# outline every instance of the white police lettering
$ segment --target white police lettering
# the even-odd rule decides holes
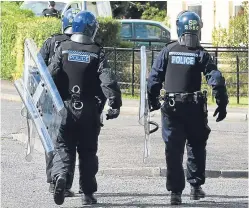
[[[195,63],[195,57],[183,56],[171,56],[171,63],[174,64],[190,65],[194,65]]]
[[[69,53],[68,56],[68,61],[80,62],[85,63],[90,63],[90,57],[89,55],[85,55],[75,54]]]

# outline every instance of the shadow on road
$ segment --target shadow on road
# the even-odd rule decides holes
[[[100,193],[96,194],[96,195],[100,202],[102,198],[109,197],[113,199],[115,202],[115,198],[119,198],[118,200],[120,200],[120,196],[121,197],[134,197],[133,198],[121,200],[125,202],[124,203],[120,202],[120,203],[113,202],[115,203],[99,203],[91,207],[138,207],[142,208],[153,207],[176,207],[170,205],[168,199],[165,199],[165,203],[156,203],[156,201],[151,200],[152,202],[151,203],[145,202],[143,202],[143,198],[146,197],[168,197],[171,195],[167,194],[152,194],[126,193]],[[244,208],[242,207],[247,208],[248,206],[248,197],[246,196],[239,196],[217,195],[207,195],[205,199],[198,201],[192,201],[188,203],[183,203],[182,203],[181,207],[216,207],[237,208],[237,207]],[[224,199],[222,200],[226,199],[226,201],[218,202],[217,198]],[[183,194],[183,202],[185,197],[189,197],[189,195],[185,194]],[[82,208],[80,207],[69,207],[61,206],[64,208]],[[77,193],[76,197],[80,197],[79,193],[78,195]],[[214,201],[214,198],[216,198],[216,201]],[[161,198],[160,201],[162,201]]]

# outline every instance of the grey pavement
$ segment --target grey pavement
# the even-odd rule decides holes
[[[15,208],[19,207],[32,208],[53,208],[57,207],[70,208],[78,208],[83,207],[81,204],[81,199],[79,194],[72,198],[66,198],[64,204],[60,206],[55,205],[53,201],[52,195],[48,193],[48,185],[46,184],[44,155],[36,151],[34,155],[34,160],[30,162],[25,161],[23,152],[24,144],[9,138],[1,140],[2,147],[1,170],[1,189],[1,208]],[[174,207],[169,205],[169,193],[165,188],[165,178],[163,177],[113,176],[97,174],[98,190],[96,194],[99,204],[92,207],[118,207],[122,208],[133,207]],[[198,201],[189,201],[189,185],[187,184],[182,196],[183,202],[182,207],[203,207],[244,208],[248,207],[248,179],[226,179],[220,178],[218,179],[207,179],[203,189],[207,192],[207,197]],[[76,173],[72,190],[78,192],[78,171],[76,168]]]
[[[19,96],[14,87],[13,83],[5,80],[1,80],[1,99],[12,101],[21,101],[20,97]],[[123,105],[121,109],[121,115],[138,115],[139,109],[139,100],[135,99],[123,99]],[[234,119],[234,118],[242,120],[247,120],[248,112],[248,108],[244,107],[233,107],[228,105],[227,109],[228,113],[227,118],[230,119],[230,118]],[[209,114],[212,115],[215,109],[215,105],[210,105],[208,106]],[[153,114],[157,115],[160,115],[160,111],[157,111]]]
[[[144,135],[143,127],[138,124],[138,115],[121,114],[116,120],[104,121],[104,126],[101,131],[99,139],[99,149],[98,153],[100,162],[100,170],[102,173],[120,175],[142,175],[144,176],[165,175],[165,166],[164,143],[161,137],[161,128],[151,136],[151,155],[144,164],[143,161]],[[242,171],[243,177],[247,176],[248,172],[248,122],[242,117],[231,117],[222,122],[216,123],[213,117],[209,116],[209,124],[212,130],[207,147],[207,168],[210,172],[209,177],[216,177],[220,176],[229,177],[241,177],[240,172]],[[1,97],[1,137],[13,138],[21,140],[24,139],[23,136],[27,130],[25,119],[20,115],[21,103],[15,100],[12,101]],[[12,85],[8,83],[1,89],[4,94],[6,89],[15,93]],[[157,114],[152,115],[152,119],[160,124],[160,116]],[[247,109],[238,109],[244,115]],[[126,100],[127,105],[133,101]],[[43,150],[41,146],[37,148],[42,152]],[[183,159],[186,160],[186,154]],[[24,156],[24,148],[23,150],[23,158]],[[186,166],[184,161],[184,168]],[[225,174],[220,174],[221,172]],[[233,174],[232,176],[228,174]]]

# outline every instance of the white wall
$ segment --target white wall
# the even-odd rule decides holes
[[[207,43],[211,43],[212,41],[212,33],[214,26],[214,1],[210,1],[212,0],[208,1],[203,1],[202,4],[202,19],[203,23],[202,34],[201,42]]]
[[[176,24],[176,18],[179,13],[183,10],[188,8],[188,5],[202,5],[202,15],[203,25],[204,23],[202,30],[202,38],[201,42],[211,43],[212,39],[212,32],[214,28],[221,24],[222,27],[228,27],[229,25],[229,2],[228,0],[188,0],[184,1],[178,0],[168,0],[167,3],[167,14],[170,18],[171,30],[171,38],[173,39],[177,39]],[[240,6],[243,0],[234,0],[230,2],[233,8],[235,4]],[[214,13],[214,4],[216,4],[216,10]],[[186,8],[183,7],[184,3],[186,6]]]
[[[182,7],[182,1],[172,0],[168,0],[167,3],[167,16],[171,17],[170,18],[171,32],[171,39],[177,40],[175,39],[179,38],[177,37],[176,24],[176,18],[179,13],[183,10]]]
[[[215,26],[218,27],[219,25],[219,23],[222,27],[226,27],[226,29],[229,25],[229,2],[226,0],[216,0],[216,14],[215,19],[216,17],[216,22]]]

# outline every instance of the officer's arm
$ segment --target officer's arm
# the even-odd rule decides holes
[[[154,63],[153,64],[152,69],[149,75],[148,80],[148,91],[149,99],[151,102],[156,101],[160,93],[162,86],[163,81],[164,83],[166,70],[167,62],[167,57],[168,49],[165,47],[164,47],[157,57]]]
[[[56,50],[56,51],[53,57],[52,57],[50,65],[49,64],[48,69],[53,79],[54,79],[59,72],[62,68],[62,49],[60,45]]]
[[[114,109],[118,109],[122,106],[121,91],[116,79],[116,76],[113,74],[111,69],[108,64],[103,51],[101,51],[100,56],[100,62],[98,71],[99,75],[99,79],[101,83],[101,88],[105,96],[109,101],[108,105],[112,108]]]
[[[222,106],[226,106],[228,103],[228,98],[227,91],[225,83],[225,79],[222,75],[222,74],[218,69],[216,65],[212,59],[209,53],[205,52],[204,51],[203,59],[204,69],[203,73],[206,79],[208,85],[212,87],[212,92],[216,100],[217,105]]]
[[[48,66],[49,56],[51,44],[51,40],[53,39],[49,38],[44,42],[44,43],[39,52],[40,52],[40,53],[44,60],[46,65]]]

